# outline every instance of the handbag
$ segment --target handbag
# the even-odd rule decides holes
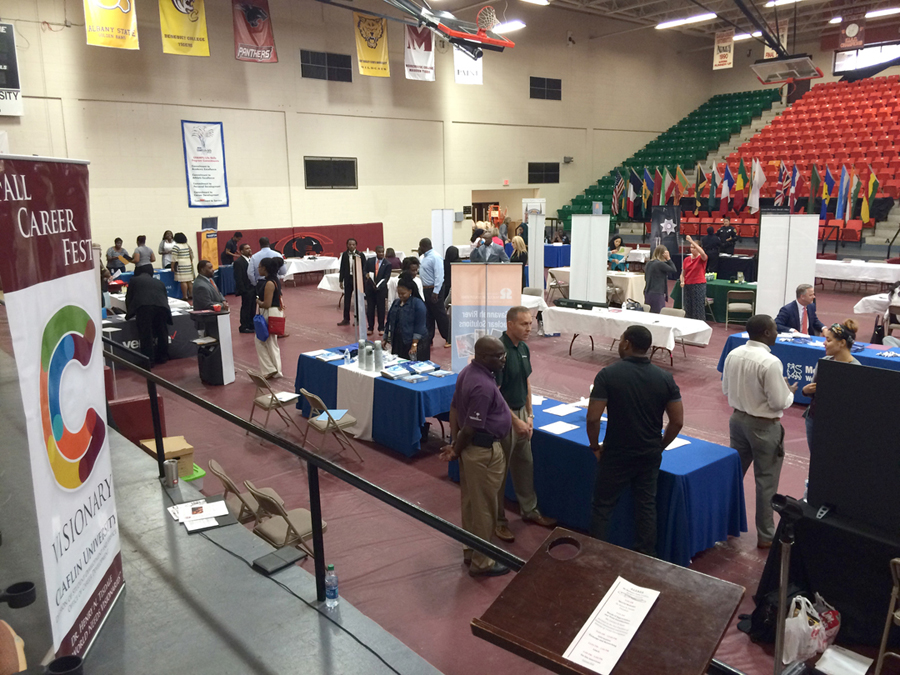
[[[643,312],[643,305],[635,300],[628,298],[621,308],[626,310]]]
[[[269,309],[268,318],[268,335],[283,336],[285,333],[285,319],[282,312],[279,308],[273,307]]]
[[[883,344],[883,339],[885,336],[885,329],[884,324],[880,322],[876,318],[876,322],[870,343],[875,344]]]
[[[265,317],[261,314],[256,314],[253,320],[254,328],[257,339],[263,342],[267,341],[269,336],[269,328]]]

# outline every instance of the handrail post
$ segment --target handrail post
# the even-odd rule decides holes
[[[324,602],[326,598],[325,580],[326,570],[324,551],[324,543],[319,485],[318,469],[315,465],[307,463],[308,480],[312,526],[312,532],[317,598],[319,602]]]
[[[164,443],[162,432],[161,421],[156,383],[147,379],[147,388],[149,396],[156,448],[156,452],[159,475],[159,479],[164,479],[165,475],[164,465],[165,459]]]

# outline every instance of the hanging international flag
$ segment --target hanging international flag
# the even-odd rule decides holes
[[[625,185],[624,179],[619,171],[616,172],[616,178],[612,192],[611,215],[618,215],[620,212],[621,199],[624,191]]]
[[[270,12],[267,0],[232,0],[235,50],[235,60],[264,63],[278,63]]]
[[[739,213],[744,205],[746,194],[746,190],[749,185],[749,178],[747,174],[743,157],[741,157],[739,167],[735,178],[735,182],[732,193],[733,207],[734,213]]]
[[[815,213],[815,201],[818,196],[819,189],[821,184],[821,178],[815,163],[812,167],[810,179],[809,196],[806,211],[807,214]]]
[[[828,207],[835,184],[835,180],[831,173],[830,168],[826,167],[826,171],[823,182],[822,189],[822,195],[820,220],[827,220]]]
[[[680,165],[676,167],[674,198],[674,205],[679,206],[682,198],[687,192],[690,186],[688,179]]]
[[[707,177],[699,162],[698,161],[695,171],[696,171],[695,188],[695,206],[694,215],[698,215],[700,210],[700,202],[703,190],[707,187],[708,183]]]
[[[785,187],[785,177],[787,173],[786,167],[782,161],[779,167],[776,180],[774,204],[776,206],[784,206],[786,195]]]
[[[761,163],[757,158],[752,161],[751,175],[752,173],[751,188],[748,203],[751,215],[756,213],[761,209],[759,204],[762,187],[766,182],[766,177]]]
[[[862,188],[862,184],[854,168],[850,180],[850,185],[848,193],[848,199],[845,217],[845,223],[853,219],[853,215],[855,212]]]
[[[422,28],[407,24],[405,28],[405,45],[404,58],[406,79],[424,81],[435,81],[434,35],[430,29],[424,26]]]
[[[658,166],[657,168],[656,166],[654,176],[653,200],[652,204],[655,206],[662,205],[661,197],[663,188],[663,178]]]
[[[479,59],[474,59],[466,52],[455,47],[453,48],[455,84],[482,85],[483,81],[483,58]]]
[[[669,171],[667,166],[665,169],[663,193],[663,204],[668,204],[670,200],[673,196],[676,184],[675,180]]]
[[[799,191],[799,185],[802,179],[800,175],[798,166],[795,164],[792,169],[790,182],[789,195],[789,210],[791,214],[795,213],[796,202]]]
[[[638,195],[642,190],[642,182],[640,177],[633,168],[629,170],[629,178],[626,202],[628,216],[633,219],[634,217],[634,204]]]
[[[654,187],[653,180],[646,166],[643,173],[642,194],[643,211],[647,211],[647,204],[653,194],[653,189]]]
[[[866,226],[871,218],[870,212],[871,206],[873,204],[879,185],[878,179],[870,166],[870,175],[867,188],[864,192],[863,202],[861,212],[861,219]]]
[[[357,50],[359,75],[381,77],[390,77],[390,72],[388,54],[387,20],[353,11],[353,21]]]
[[[730,207],[731,196],[731,190],[735,183],[734,175],[731,172],[730,167],[726,164],[725,171],[722,179],[720,199],[719,209],[719,213],[723,216],[727,213]]]
[[[721,179],[718,173],[718,167],[716,162],[714,160],[712,167],[710,178],[710,182],[708,204],[708,210],[710,214],[718,210],[718,191],[721,185]]]
[[[841,176],[838,188],[837,197],[837,202],[835,210],[835,219],[843,219],[846,207],[850,182],[846,166],[842,166]]]
[[[103,4],[98,0],[83,0],[87,41],[89,45],[132,50],[139,50],[138,32],[135,6],[133,0],[110,0],[109,4]]]
[[[159,0],[159,7],[163,52],[169,54],[209,57],[209,48],[204,0]]]

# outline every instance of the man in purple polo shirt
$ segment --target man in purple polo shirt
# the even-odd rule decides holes
[[[476,341],[474,360],[459,373],[450,412],[451,444],[442,448],[441,457],[448,461],[459,458],[462,511],[462,528],[489,542],[497,523],[497,494],[505,475],[506,466],[500,442],[512,427],[510,410],[498,388],[494,374],[503,369],[506,359],[506,348],[497,338],[486,336]],[[473,576],[498,576],[509,572],[509,568],[476,551],[464,550],[464,559],[470,566],[469,574]]]

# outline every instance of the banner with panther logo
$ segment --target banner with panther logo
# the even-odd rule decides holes
[[[6,452],[29,452],[39,539],[54,648],[58,655],[85,654],[124,585],[107,424],[101,336],[99,273],[92,256],[87,163],[64,160],[14,157],[0,159],[0,236],[11,248],[8,255],[0,256],[0,270],[26,422],[28,448],[8,446]]]
[[[209,57],[209,47],[204,0],[159,0],[159,7],[163,52],[169,54]]]
[[[387,20],[356,12],[353,12],[354,30],[356,41],[359,72],[363,76],[384,77],[390,77],[387,39]]]
[[[271,16],[267,0],[232,0],[235,48],[235,56],[236,60],[264,63],[278,63],[275,46],[274,33],[271,22]]]
[[[134,50],[139,50],[138,32],[134,0],[83,0],[87,41],[88,45]]]

